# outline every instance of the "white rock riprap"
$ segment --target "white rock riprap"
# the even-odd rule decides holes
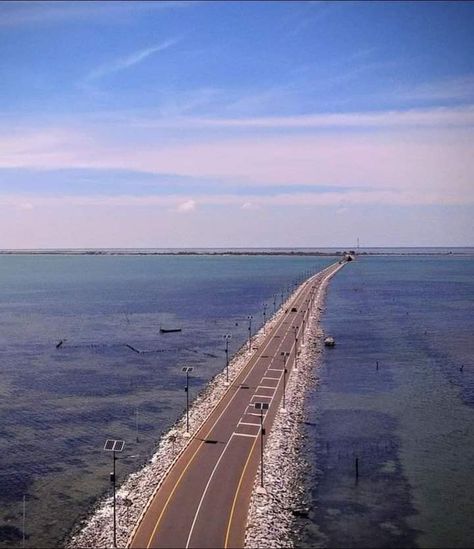
[[[129,475],[117,491],[116,500],[117,530],[117,547],[126,547],[135,526],[172,465],[190,442],[191,438],[186,437],[186,419],[184,414],[160,440],[157,450],[146,466],[140,470]],[[113,497],[108,497],[98,502],[95,511],[82,523],[77,526],[65,545],[68,549],[113,547]],[[229,387],[225,383],[227,372],[223,371],[214,377],[192,403],[189,412],[190,431],[191,435],[198,430],[216,406]],[[276,314],[251,339],[251,351],[246,344],[235,354],[229,364],[229,381],[232,382],[260,346],[265,337],[264,331],[271,329],[281,316],[291,297],[292,295]]]
[[[304,408],[305,398],[309,388],[314,387],[317,379],[316,372],[320,363],[318,355],[322,353],[323,335],[319,323],[325,292],[329,277],[321,285],[311,311],[304,335],[305,342],[302,346],[297,369],[292,369],[286,388],[286,414],[279,410],[267,439],[264,450],[264,482],[265,492],[261,493],[258,489],[260,482],[260,467],[257,473],[247,519],[245,538],[245,549],[272,548],[294,548],[294,513],[301,509],[304,490],[301,480],[306,467],[306,463],[301,453],[302,441],[301,425],[304,420]]]

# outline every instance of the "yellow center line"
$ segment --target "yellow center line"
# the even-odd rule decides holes
[[[181,473],[171,492],[168,497],[156,523],[147,545],[147,549],[151,547],[152,541],[157,531],[161,521],[170,501],[174,494],[184,475],[195,458],[195,457],[205,442],[200,442],[197,448]],[[213,429],[236,395],[236,391],[219,416],[210,428],[204,437],[205,440]],[[248,377],[255,367],[258,359],[256,356],[256,360],[251,367],[252,358],[242,372],[236,379],[237,380],[244,373],[246,368],[249,370],[244,380]],[[274,333],[280,329],[282,324],[280,319],[280,326],[275,326],[271,333]],[[271,342],[271,338],[270,338],[261,352],[265,350]]]
[[[151,547],[152,541],[157,531],[168,505],[185,474],[205,442],[201,441],[180,475],[168,497],[156,523],[147,545],[147,549]],[[237,499],[244,476],[258,439],[258,437],[256,437],[248,456],[237,487],[234,497],[226,533],[225,543],[224,547],[227,548],[231,525]],[[245,373],[244,382],[257,365],[257,362],[273,338],[269,338],[266,345],[262,349],[259,356],[251,358],[246,366],[237,377],[234,383]],[[230,399],[218,417],[209,429],[204,437],[206,439],[223,415],[237,394],[237,391]],[[299,289],[291,302],[295,303],[308,287],[308,280]],[[278,331],[286,321],[282,320],[287,316],[283,315],[278,325],[274,326],[269,335]],[[255,358],[254,365],[250,366],[252,362],[252,358]],[[279,387],[280,383],[278,383],[277,388]]]
[[[249,453],[240,478],[237,488],[235,492],[231,510],[226,531],[226,535],[224,545],[224,549],[227,549],[232,521],[237,500],[240,490],[241,485],[244,477],[251,457],[258,439],[258,437],[256,437]]]
[[[227,549],[229,540],[230,532],[232,524],[235,508],[240,491],[241,486],[250,460],[254,451],[258,438],[257,436],[251,448],[239,480],[237,488],[235,492],[233,501],[229,517],[226,531],[226,535],[224,545],[224,549]],[[292,351],[294,346],[294,342],[290,350],[290,355]],[[279,388],[280,382],[277,384],[277,388]],[[325,280],[325,279],[320,281],[322,284]],[[272,426],[275,419],[273,417]],[[288,329],[285,336],[289,333]],[[327,278],[329,278],[329,274]]]

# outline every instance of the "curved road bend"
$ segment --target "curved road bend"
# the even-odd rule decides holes
[[[268,402],[269,408],[264,417],[264,426],[269,433],[282,398],[284,359],[280,353],[290,353],[285,364],[289,373],[294,366],[295,352],[295,335],[293,326],[298,326],[297,335],[299,342],[303,323],[309,316],[310,302],[317,295],[323,281],[332,276],[342,265],[336,263],[310,278],[301,285],[289,303],[286,310],[233,382],[210,416],[193,436],[189,444],[167,475],[137,527],[128,545],[133,548],[234,548],[243,547],[247,512],[260,457],[260,412],[254,409],[254,402]],[[294,306],[298,312],[290,312]]]

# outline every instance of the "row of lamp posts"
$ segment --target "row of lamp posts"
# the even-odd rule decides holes
[[[113,464],[113,470],[110,474],[110,479],[113,489],[113,547],[117,547],[116,495],[116,454],[123,451],[125,444],[124,440],[107,439],[104,446],[104,451],[112,452]],[[260,471],[260,492],[265,491],[263,482],[264,474],[263,454],[265,430],[263,423],[263,412],[269,409],[269,403],[257,402],[254,405],[255,409],[260,410],[260,435],[261,440],[260,451],[261,470]],[[183,367],[182,370],[186,375],[186,384],[185,388],[186,398],[186,432],[184,436],[190,437],[189,428],[189,374],[193,371],[193,367]],[[286,378],[287,372],[286,363],[290,353],[288,352],[282,352],[283,364],[283,402],[282,411],[286,413]],[[226,333],[223,337],[225,343],[226,365],[226,385],[229,385],[229,342],[233,335]],[[248,328],[248,348],[251,349],[252,326],[253,315],[248,315],[247,319],[249,323]],[[293,326],[295,338],[295,370],[297,367],[297,344],[298,340],[297,336],[298,326]],[[265,331],[267,303],[263,303],[263,325]],[[276,311],[276,304],[277,294],[273,294],[273,302],[274,314]],[[284,296],[284,292],[282,289],[281,294],[281,304],[283,304]],[[138,417],[137,419],[137,443],[138,441]],[[290,287],[288,286],[286,294],[289,295]],[[303,329],[304,327],[305,319],[303,319]],[[296,280],[293,286],[297,286]],[[304,330],[303,332],[303,342],[304,340]]]

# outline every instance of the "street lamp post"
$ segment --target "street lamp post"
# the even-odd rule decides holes
[[[110,475],[110,479],[112,483],[113,487],[113,546],[117,548],[116,533],[116,458],[116,452],[122,452],[125,444],[126,443],[122,440],[107,439],[103,449],[106,451],[112,451],[113,455],[113,471]]]
[[[254,405],[255,409],[260,410],[260,427],[261,425],[260,434],[261,443],[260,448],[260,485],[256,491],[260,493],[265,493],[264,482],[264,467],[263,454],[264,440],[265,430],[263,426],[263,411],[269,409],[269,403],[257,402]]]
[[[226,356],[226,385],[230,384],[229,383],[229,364],[228,351],[229,341],[232,337],[232,335],[230,334],[225,334],[223,337],[225,341],[226,346],[225,350]]]
[[[276,313],[276,294],[274,294],[273,297],[273,305],[274,313]]]
[[[298,328],[300,327],[296,326],[292,326],[294,332],[295,342],[295,354],[297,350],[297,344],[298,340],[297,336]]]
[[[286,362],[288,357],[290,353],[288,352],[281,352],[281,355],[283,359],[283,366],[284,364],[283,373],[283,404],[282,411],[286,413],[286,377],[287,373]]]
[[[266,314],[267,304],[264,303],[263,306],[263,323],[264,321],[263,328],[263,332],[265,335],[266,325]]]
[[[291,328],[293,328],[295,339],[295,362],[294,360],[295,367],[295,371],[297,368],[297,361],[298,347],[297,349],[298,339],[297,334],[298,330],[298,326],[294,326]]]
[[[248,331],[249,332],[248,339],[248,346],[249,352],[251,349],[251,332],[252,320],[253,316],[252,315],[248,315],[248,317],[247,317],[249,322]]]
[[[186,395],[186,432],[184,436],[188,437],[190,436],[189,431],[189,374],[193,369],[193,367],[183,367],[182,370],[186,375],[186,385],[185,389]]]

